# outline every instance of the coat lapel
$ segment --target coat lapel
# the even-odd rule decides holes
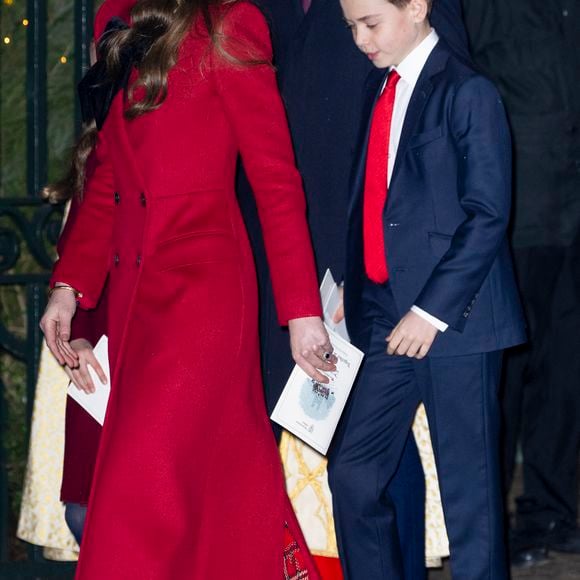
[[[390,194],[394,189],[394,185],[408,147],[409,141],[413,135],[427,103],[433,89],[433,77],[439,73],[445,68],[449,55],[444,45],[443,41],[440,40],[433,50],[426,63],[414,89],[406,114],[398,147],[397,154],[390,182],[389,191],[389,199],[392,199]]]

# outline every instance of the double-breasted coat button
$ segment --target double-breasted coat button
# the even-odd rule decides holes
[[[120,194],[117,192],[115,192],[114,195],[114,200],[116,205],[118,205],[120,202]]]
[[[141,192],[140,197],[140,201],[142,206],[145,207],[146,205],[146,197],[144,192]]]
[[[141,255],[137,255],[136,261],[136,265],[139,266],[140,266],[142,261],[142,257]]]
[[[117,254],[115,254],[114,257],[114,262],[115,266],[118,266],[120,261],[120,256]]]

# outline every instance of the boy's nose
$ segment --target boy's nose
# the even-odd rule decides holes
[[[364,30],[355,30],[355,43],[360,50],[367,53],[366,49],[368,45],[368,34],[365,33]]]

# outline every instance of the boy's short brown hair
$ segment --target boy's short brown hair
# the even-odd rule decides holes
[[[408,5],[411,0],[386,0],[390,3],[394,5],[399,8],[403,8],[407,5]],[[428,8],[428,14],[430,14],[432,8],[433,0],[426,0]]]

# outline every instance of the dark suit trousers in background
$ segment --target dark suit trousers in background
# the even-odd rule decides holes
[[[519,285],[530,332],[530,343],[507,351],[506,360],[503,405],[505,417],[505,455],[506,489],[510,486],[513,474],[517,445],[520,440],[523,455],[524,495],[517,500],[517,528],[533,535],[535,531],[544,536],[552,523],[576,527],[578,494],[577,466],[580,437],[580,297],[580,235],[572,245],[516,248],[514,254]]]
[[[502,357],[500,352],[454,357],[429,357],[421,361],[387,355],[385,338],[400,319],[389,284],[379,286],[368,281],[363,296],[365,328],[369,333],[370,343],[361,375],[353,393],[330,456],[329,473],[340,553],[346,580],[391,580],[415,577],[405,574],[397,533],[397,519],[388,485],[397,469],[407,442],[417,406],[423,400],[427,411],[438,469],[445,514],[451,545],[451,560],[453,576],[462,580],[501,580],[508,577],[505,562],[498,444],[500,413],[497,391]]]

